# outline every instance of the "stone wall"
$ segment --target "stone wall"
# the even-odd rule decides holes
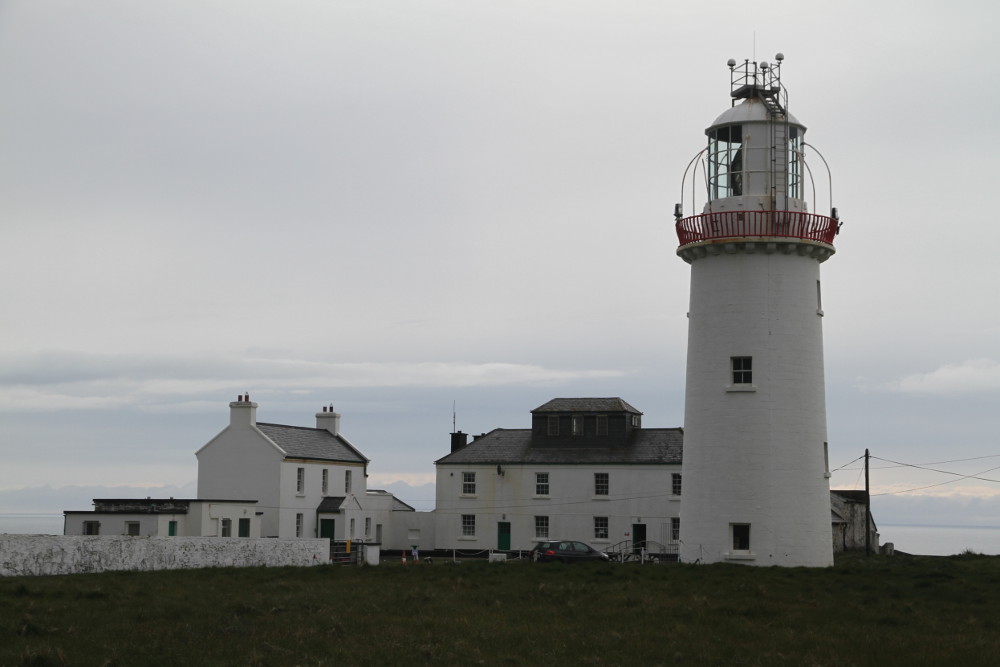
[[[59,536],[2,534],[0,538],[0,576],[58,575],[123,570],[156,570],[213,567],[286,566],[307,566],[327,563],[329,556],[329,541],[324,539],[302,539],[294,540],[200,537]]]

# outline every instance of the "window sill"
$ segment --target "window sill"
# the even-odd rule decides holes
[[[725,389],[727,393],[728,392],[756,392],[757,388],[755,384],[747,384],[743,385],[737,384],[735,385],[727,385]]]
[[[732,551],[734,552],[723,553],[724,560],[755,560],[756,556],[753,552],[747,551]]]
[[[550,500],[551,496],[547,494],[543,495],[536,495],[532,496],[532,499],[546,500]]]
[[[670,502],[679,502],[681,501],[681,497],[680,495],[676,495],[668,498],[669,503]]]
[[[595,538],[592,542],[592,544],[610,544],[610,539],[606,538]]]
[[[460,494],[459,497],[460,498],[474,499],[477,498],[477,494]]]
[[[461,536],[457,538],[460,541],[476,541],[478,537],[474,536]]]

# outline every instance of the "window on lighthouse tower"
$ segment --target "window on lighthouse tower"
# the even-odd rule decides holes
[[[747,356],[745,357],[731,357],[732,381],[733,385],[741,384],[752,385],[752,357]]]

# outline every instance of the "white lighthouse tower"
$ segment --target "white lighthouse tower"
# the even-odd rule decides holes
[[[730,60],[732,105],[707,128],[708,145],[688,167],[705,174],[707,201],[701,214],[683,218],[683,203],[676,206],[677,254],[691,265],[689,324],[684,431],[681,559],[686,562],[736,562],[757,565],[828,566],[833,564],[825,403],[820,265],[834,253],[833,240],[839,226],[835,208],[827,216],[808,213],[804,176],[812,177],[803,160],[805,126],[788,112],[787,93],[780,80],[781,53],[773,64]]]

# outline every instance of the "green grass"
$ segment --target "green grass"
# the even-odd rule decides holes
[[[409,566],[387,563],[375,568],[344,567],[215,569],[0,579],[0,665],[334,665],[457,664],[648,665],[993,665],[1000,657],[1000,558],[966,554],[952,557],[846,557],[827,570],[711,565],[577,565],[467,562]]]

